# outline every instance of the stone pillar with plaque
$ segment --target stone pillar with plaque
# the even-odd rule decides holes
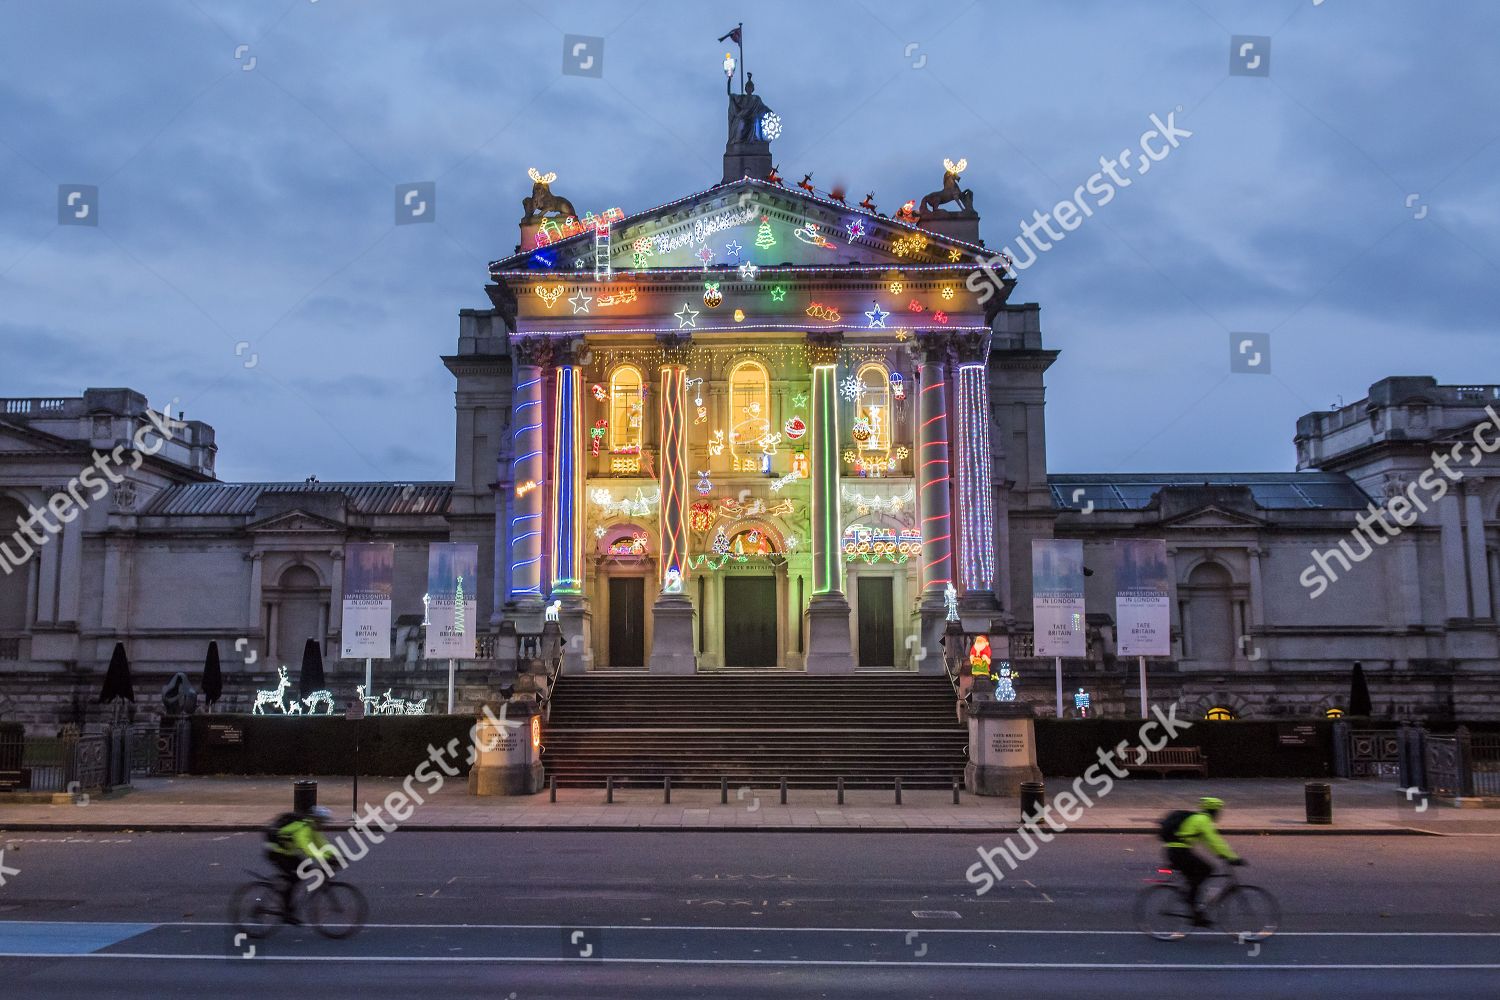
[[[537,707],[530,702],[506,702],[504,713],[495,713],[498,722],[482,712],[474,727],[475,760],[468,774],[468,794],[482,796],[533,794],[542,790],[544,783],[543,765],[540,760],[540,740],[541,720]]]
[[[1035,743],[1034,712],[1029,704],[1019,701],[992,701],[975,699],[967,707],[969,738],[969,760],[965,769],[965,786],[971,794],[991,796],[1019,796],[1021,782],[1042,780],[1042,775],[1037,763]]]

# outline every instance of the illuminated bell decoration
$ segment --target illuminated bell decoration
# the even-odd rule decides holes
[[[703,301],[706,307],[711,308],[716,308],[723,303],[723,295],[719,288],[719,283],[714,282],[712,283],[706,283],[703,297]]]
[[[803,437],[807,431],[807,426],[802,417],[795,415],[784,423],[784,428],[785,436],[790,440],[797,440]]]
[[[745,318],[745,314],[743,309],[734,309],[733,318],[735,322],[743,322]]]

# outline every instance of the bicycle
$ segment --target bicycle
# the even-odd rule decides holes
[[[253,940],[264,939],[295,915],[282,909],[282,883],[278,877],[246,869],[254,880],[237,887],[230,900],[230,921],[233,927]],[[307,894],[307,922],[319,935],[334,940],[348,939],[362,928],[368,915],[368,903],[362,892],[354,886],[330,877],[319,887]]]
[[[1203,890],[1203,911],[1210,922],[1208,929],[1219,929],[1242,943],[1265,940],[1276,932],[1280,919],[1280,908],[1274,896],[1264,888],[1240,882],[1233,869],[1225,869],[1211,875]],[[1157,878],[1147,879],[1148,884],[1136,897],[1134,912],[1137,927],[1159,941],[1181,940],[1194,930],[1194,915],[1186,879],[1172,868],[1157,868]],[[1214,891],[1215,882],[1221,883],[1221,887]]]

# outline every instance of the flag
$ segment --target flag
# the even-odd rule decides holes
[[[719,43],[729,38],[738,45],[742,45],[742,26],[738,26],[729,32],[718,38]]]

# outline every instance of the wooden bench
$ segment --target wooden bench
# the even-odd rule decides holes
[[[1135,754],[1126,755],[1125,767],[1129,771],[1153,771],[1164,777],[1170,772],[1192,772],[1206,777],[1207,767],[1207,760],[1200,747],[1168,747],[1155,751],[1146,751],[1144,760],[1139,763],[1135,762]]]

